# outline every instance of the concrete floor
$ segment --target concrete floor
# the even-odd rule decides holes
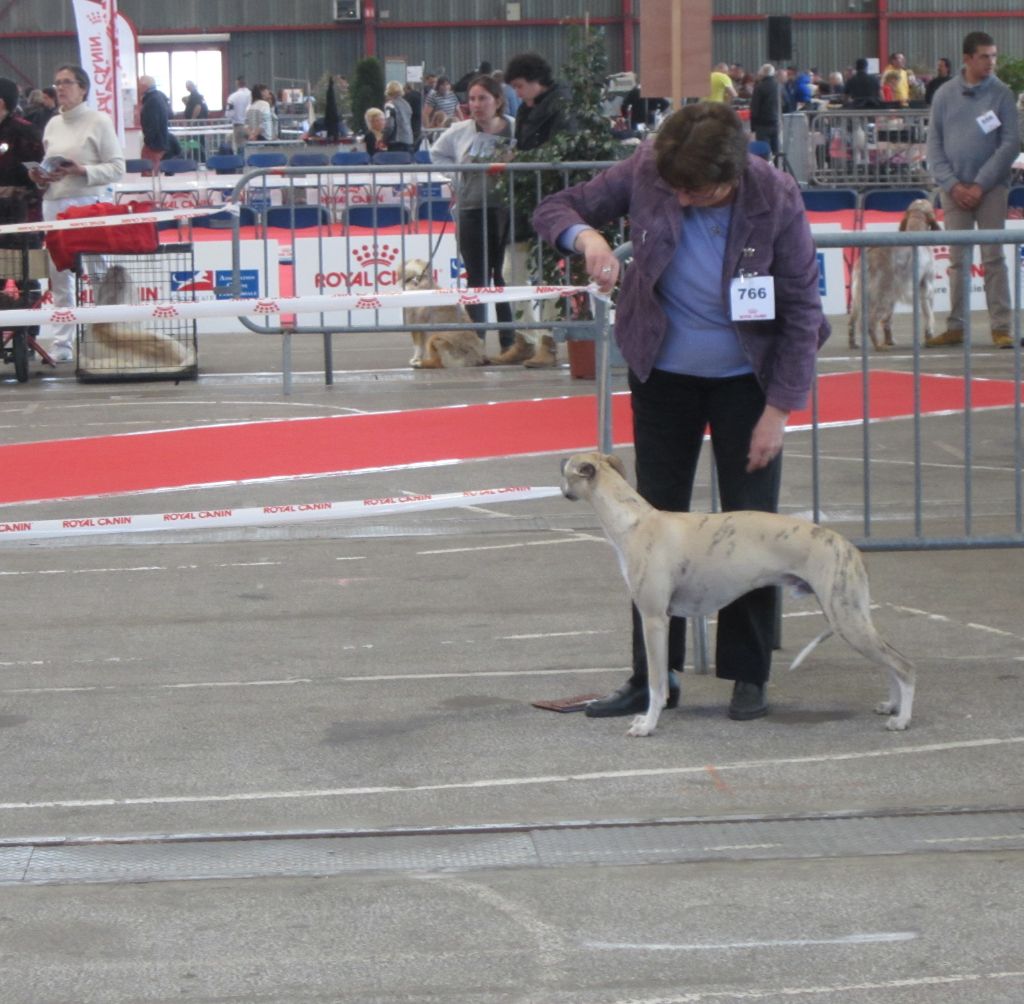
[[[0,679],[0,884],[0,1001],[707,1002],[1015,1002],[1024,999],[1024,825],[1021,552],[1012,550],[868,554],[878,627],[919,665],[913,728],[889,734],[871,709],[886,689],[881,673],[833,639],[794,674],[784,668],[822,625],[813,603],[787,601],[768,718],[745,724],[726,720],[727,684],[687,673],[681,704],[648,740],[626,739],[626,722],[534,710],[530,701],[605,691],[623,680],[627,658],[626,602],[613,557],[588,508],[551,498],[363,520],[0,548],[0,576],[8,613]],[[69,367],[0,389],[0,444],[275,418],[593,393],[565,369],[410,372],[405,335],[337,337],[335,385],[323,386],[319,340],[296,340],[294,393],[281,394],[279,341],[263,336],[212,336],[200,342],[200,380],[186,384],[76,384]],[[34,504],[32,518],[274,504],[557,482],[557,456],[531,456],[349,476]],[[974,415],[975,518],[986,531],[1013,526],[1012,413],[999,409]],[[954,414],[925,420],[928,532],[954,532],[963,513],[962,420]],[[822,434],[824,509],[839,530],[861,535],[861,429],[840,427]],[[909,421],[873,426],[873,495],[880,533],[905,531]],[[810,434],[788,438],[785,508],[808,507]],[[980,332],[971,360],[975,377],[1012,378],[1015,354],[987,348]],[[840,329],[823,352],[822,372],[856,369]],[[929,372],[959,373],[964,357],[955,351],[927,354]],[[899,349],[871,364],[906,370],[912,359]],[[19,518],[25,507],[0,507],[0,519]]]

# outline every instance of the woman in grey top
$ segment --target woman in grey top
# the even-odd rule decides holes
[[[386,103],[384,109],[386,120],[384,135],[388,151],[413,151],[412,109],[404,97],[404,87],[397,81],[390,81],[385,90]]]
[[[498,194],[498,177],[482,171],[460,172],[455,178],[457,214],[457,241],[470,288],[506,285],[502,270],[508,238],[509,210]],[[479,76],[470,81],[468,93],[470,119],[452,124],[431,147],[431,159],[436,164],[491,163],[507,161],[513,144],[514,119],[505,113],[504,95],[500,84],[490,76]],[[498,322],[512,322],[511,304],[503,302],[495,305]],[[487,305],[479,304],[466,307],[474,321],[485,322],[487,318]],[[514,343],[514,331],[506,329],[499,332],[499,344],[503,351]]]

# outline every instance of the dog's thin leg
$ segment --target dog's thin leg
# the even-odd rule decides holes
[[[933,292],[930,283],[928,284],[923,284],[920,299],[922,310],[924,326],[924,337],[933,337],[934,333],[934,321]]]
[[[412,332],[411,335],[413,343],[414,349],[413,355],[410,359],[410,365],[414,367],[419,367],[423,357],[425,334],[424,332]]]
[[[642,619],[648,674],[649,702],[646,714],[635,716],[627,735],[635,737],[648,736],[654,732],[662,710],[667,700],[668,684],[668,634],[669,620],[667,616],[651,617],[644,615]]]
[[[915,673],[911,663],[879,637],[880,648],[876,657],[886,665],[890,673],[889,699],[878,704],[875,709],[876,713],[891,715],[885,726],[891,731],[904,731],[909,725],[912,714],[915,685]]]

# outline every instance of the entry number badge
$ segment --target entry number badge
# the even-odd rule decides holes
[[[750,321],[771,320],[775,318],[775,303],[774,282],[772,276],[747,276],[733,279],[730,287],[731,319],[735,321]]]

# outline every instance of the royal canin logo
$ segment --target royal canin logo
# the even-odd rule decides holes
[[[391,267],[400,256],[400,249],[389,245],[366,244],[353,249],[352,254],[359,265],[363,267],[373,265]]]
[[[459,303],[463,305],[476,305],[481,303],[479,296],[477,296],[475,292],[468,292],[468,291],[459,295]]]
[[[535,286],[535,293],[539,294],[554,293],[565,293],[567,296],[570,291],[566,287],[556,286]]]
[[[364,309],[368,310],[373,309],[381,309],[382,305],[381,298],[369,296],[371,297],[361,297],[356,301],[355,309]]]
[[[154,308],[152,312],[152,317],[162,319],[175,318],[179,316],[177,309],[173,306],[169,305],[161,305]]]
[[[91,228],[103,224],[99,224],[93,219],[87,219],[83,220],[73,220],[67,221],[68,223],[67,229],[72,229]]]
[[[276,300],[261,299],[256,302],[254,313],[264,315],[280,313],[280,306]]]
[[[60,309],[52,312],[49,319],[51,323],[67,323],[76,321],[76,316],[75,311]]]
[[[104,13],[99,11],[92,11],[87,14],[87,20],[93,24],[100,24],[105,22],[106,18]]]

